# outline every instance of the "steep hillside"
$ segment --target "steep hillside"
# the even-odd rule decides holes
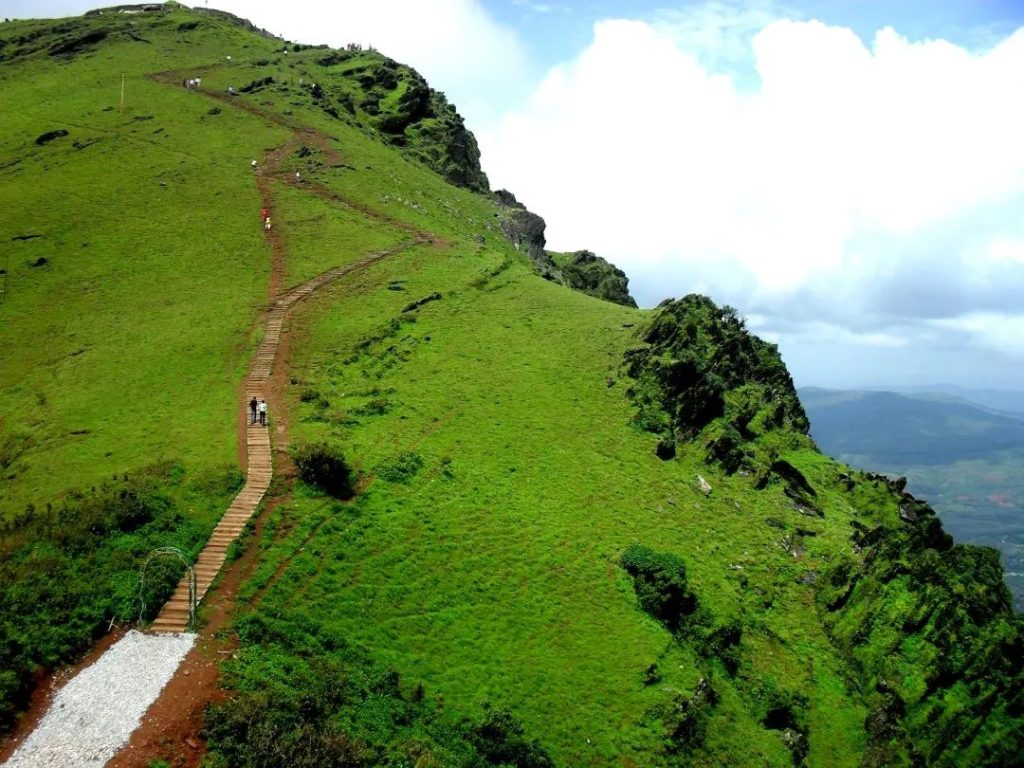
[[[555,271],[567,266],[543,250],[543,223],[506,193],[490,194],[462,120],[410,70],[372,51],[337,51],[284,44],[229,16],[166,6],[152,12],[95,14],[83,20],[8,23],[0,27],[0,87],[14,108],[0,114],[0,219],[8,282],[0,308],[3,485],[0,575],[0,715],[12,723],[37,671],[74,659],[110,622],[134,620],[135,569],[150,547],[172,541],[194,555],[239,479],[234,445],[242,404],[238,389],[268,297],[337,266],[352,268],[294,309],[271,380],[270,418],[278,480],[247,545],[248,570],[240,570],[231,631],[238,645],[222,667],[223,700],[210,709],[202,733],[209,765],[727,765],[731,766],[1014,765],[1024,745],[1021,692],[1022,631],[990,550],[952,545],[928,507],[879,477],[853,473],[814,450],[805,414],[775,347],[748,334],[737,312],[692,295],[645,312],[627,305],[624,278],[585,257],[573,260],[579,283],[620,304],[567,288]],[[161,756],[195,765],[195,754],[177,731],[160,741]],[[179,575],[170,568],[149,599],[156,602]],[[268,207],[274,227],[262,231],[259,208]]]

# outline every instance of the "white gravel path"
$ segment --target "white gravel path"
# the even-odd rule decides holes
[[[146,635],[132,630],[91,665],[83,670],[57,693],[41,722],[5,764],[5,768],[101,768],[125,744],[147,710],[173,675],[197,638],[194,634],[170,634]]]

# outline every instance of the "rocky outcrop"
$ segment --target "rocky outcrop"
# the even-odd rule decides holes
[[[864,474],[849,492],[852,501],[895,510],[894,520],[870,527],[854,519],[851,539],[853,555],[835,557],[816,585],[826,628],[835,645],[846,654],[852,672],[864,683],[869,711],[865,723],[868,750],[863,765],[1018,765],[1024,742],[1024,619],[1013,612],[1010,594],[1003,581],[996,549],[954,543],[929,505],[904,491],[904,481]],[[866,509],[860,515],[879,518]]]
[[[480,151],[474,135],[465,125],[464,120],[447,100],[444,94],[431,89],[427,107],[429,116],[413,124],[408,131],[416,141],[411,152],[455,185],[486,193],[490,190],[489,182],[480,165]],[[423,109],[420,96],[408,92],[399,100],[398,109]]]
[[[628,391],[638,408],[633,422],[644,429],[680,440],[698,440],[704,445],[706,458],[730,472],[747,469],[759,477],[772,473],[785,476],[787,465],[756,454],[756,437],[778,429],[806,436],[809,425],[790,376],[775,346],[747,332],[743,321],[731,307],[720,308],[704,296],[692,294],[681,299],[662,302],[643,336],[644,345],[625,352],[626,373],[635,381]],[[799,499],[813,509],[809,494],[792,476],[783,478],[786,486],[800,491]]]
[[[582,250],[571,254],[566,262],[560,266],[564,282],[571,288],[611,302],[635,308],[637,304],[629,293],[628,286],[629,280],[625,273],[606,260],[587,250]]]
[[[480,152],[475,137],[466,127],[463,119],[442,92],[433,90],[416,70],[373,52],[353,47],[345,50],[332,50],[316,60],[328,72],[324,82],[319,83],[327,102],[336,102],[352,116],[357,108],[373,121],[383,140],[413,157],[441,175],[452,184],[485,193],[490,191],[489,182],[480,165]],[[361,59],[371,58],[371,63],[346,67],[341,83],[330,77],[330,70],[357,57]]]
[[[540,274],[547,279],[561,280],[561,275],[545,249],[546,241],[544,234],[547,225],[543,218],[531,212],[507,190],[499,190],[493,194],[499,206],[498,214],[502,231],[513,243],[518,250],[525,251]]]

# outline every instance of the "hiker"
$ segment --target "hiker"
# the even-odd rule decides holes
[[[265,218],[264,222],[264,226],[266,232],[271,230],[271,220],[269,216],[269,215]]]
[[[251,162],[251,168],[253,171],[257,170],[258,166],[257,162],[254,158]]]
[[[259,420],[261,426],[266,426],[267,406],[265,399],[260,401],[258,408],[259,412]]]
[[[249,406],[251,418],[251,422],[249,423],[255,424],[257,419],[258,404],[257,400],[254,396],[249,402]]]
[[[299,171],[296,171],[295,176],[296,183],[301,181],[301,175]]]
[[[261,221],[265,223],[269,217],[269,210],[265,207],[261,209],[260,214]]]
[[[201,78],[196,78],[194,82],[195,84],[196,89],[199,89],[201,86]]]

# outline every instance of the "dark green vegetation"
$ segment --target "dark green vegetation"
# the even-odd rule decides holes
[[[641,428],[663,435],[663,444],[702,436],[707,459],[720,464],[730,473],[742,468],[767,475],[781,447],[808,445],[802,436],[809,426],[792,381],[774,346],[749,334],[734,308],[719,308],[705,296],[689,295],[680,300],[663,302],[642,338],[647,345],[628,350],[626,371],[635,382],[627,392],[639,407],[633,421]]]
[[[589,251],[584,250],[569,254],[552,254],[553,261],[560,271],[564,282],[571,287],[593,296],[630,307],[636,307],[636,302],[630,295],[628,289],[628,278],[623,271]]]
[[[235,625],[246,652],[229,669],[228,684],[239,693],[230,703],[213,707],[207,720],[207,735],[214,747],[208,762],[211,768],[283,765],[305,768],[328,766],[455,766],[466,768],[509,765],[524,768],[548,768],[554,764],[540,745],[524,736],[522,727],[509,712],[485,707],[479,722],[449,716],[434,698],[428,697],[423,684],[405,685],[398,672],[381,666],[349,646],[344,637],[314,617],[293,615],[285,620],[276,620],[262,614],[251,614]]]
[[[352,272],[297,307],[291,319],[288,382],[273,403],[307,480],[280,481],[282,494],[253,539],[254,569],[238,589],[238,655],[223,664],[231,699],[211,711],[206,730],[213,764],[374,765],[635,765],[808,766],[1011,764],[1021,747],[1019,621],[1010,612],[990,553],[950,544],[928,509],[882,480],[851,472],[814,450],[792,382],[773,347],[749,336],[736,312],[693,295],[648,313],[565,289],[543,247],[543,220],[447,169],[448,158],[473,159],[454,122],[430,135],[427,116],[383,125],[387,115],[413,116],[414,76],[375,52],[302,48],[261,35],[229,17],[171,8],[150,14],[3,25],[3,45],[0,84],[14,108],[0,115],[0,241],[11,254],[8,289],[0,306],[0,397],[4,397],[2,515],[41,520],[20,547],[64,548],[37,510],[161,458],[179,455],[184,479],[158,480],[152,521],[128,532],[111,493],[112,525],[97,529],[96,550],[165,524],[158,542],[190,544],[225,492],[203,492],[203,505],[186,502],[193,481],[232,459],[239,380],[249,359],[274,253],[257,228],[260,199],[248,163],[304,131],[270,186],[286,286],[427,232],[430,237]],[[201,71],[204,91],[246,90],[217,100],[175,84]],[[46,52],[65,37],[108,33],[58,56]],[[338,475],[360,480],[351,499],[330,484]],[[122,560],[139,566],[147,541],[134,543]],[[99,584],[97,599],[107,606],[119,592]],[[121,114],[117,95],[124,70],[129,98]],[[70,547],[65,555],[77,569],[89,558]],[[68,217],[69,200],[90,215]]]
[[[180,465],[165,463],[134,474],[114,478],[88,490],[69,493],[55,505],[48,504],[44,509],[27,508],[20,514],[0,521],[0,728],[8,729],[29,695],[36,671],[72,660],[115,623],[153,618],[174,589],[185,568],[176,558],[155,558],[147,568],[141,604],[139,570],[155,547],[175,547],[194,560],[231,495],[242,486],[242,476],[234,467],[189,479]]]
[[[812,422],[812,435],[823,451],[853,466],[907,478],[910,489],[932,501],[946,528],[958,541],[991,546],[1000,550],[1017,612],[1024,610],[1024,528],[1021,513],[1024,508],[1024,416],[996,411],[937,393],[909,395],[880,392],[847,392],[808,388],[800,393]],[[993,393],[993,403],[1013,402],[1008,393]]]
[[[309,485],[339,499],[347,499],[353,497],[355,480],[352,470],[339,449],[324,443],[317,445],[305,445],[297,447],[293,452],[292,457],[301,479]]]
[[[430,88],[419,73],[375,52],[353,49],[325,51],[315,62],[323,68],[322,77],[309,84],[309,90],[317,105],[333,117],[350,120],[352,124],[374,127],[388,144],[395,146],[439,173],[454,184],[481,192],[489,191],[488,181],[479,164],[480,154],[474,135],[465,128],[463,120],[443,94]]]
[[[996,550],[968,545],[954,545],[929,507],[902,491],[902,482],[891,484],[874,479],[855,482],[850,494],[878,509],[896,502],[899,518],[906,524],[893,528],[854,520],[854,556],[836,559],[828,568],[818,598],[828,615],[829,632],[863,678],[873,686],[868,692],[871,711],[865,723],[869,736],[866,764],[873,765],[901,764],[909,758],[928,765],[1017,765],[1021,757],[1021,718],[1024,713],[1024,633],[1020,617],[1013,614]]]

